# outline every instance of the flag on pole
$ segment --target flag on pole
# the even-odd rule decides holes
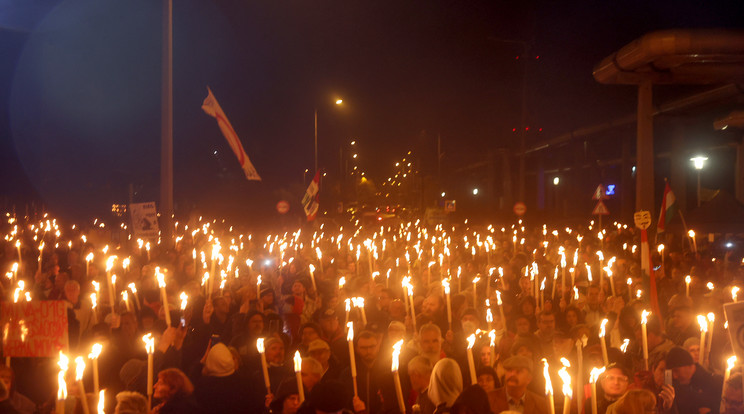
[[[252,164],[241,143],[237,135],[222,109],[211,91],[208,87],[208,95],[205,99],[202,105],[204,112],[216,119],[219,127],[237,158],[245,175],[248,180],[256,180],[261,181],[261,178]]]
[[[676,212],[677,212],[678,206],[676,202],[676,198],[670,187],[669,183],[665,179],[665,188],[662,203],[661,209],[657,225],[657,232],[664,232],[666,227],[670,222]]]
[[[641,233],[641,263],[644,282],[644,286],[649,293],[649,297],[652,309],[655,313],[661,317],[657,290],[656,275],[651,258],[647,230],[642,228]]]
[[[302,200],[302,204],[307,217],[307,221],[312,221],[316,218],[319,207],[319,180],[320,176],[317,171],[312,181],[308,187],[304,196]]]

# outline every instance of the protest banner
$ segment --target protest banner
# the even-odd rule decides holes
[[[7,357],[57,357],[59,350],[68,351],[68,332],[67,309],[64,301],[24,301],[16,303],[4,302],[0,304],[1,321],[3,332],[3,355]]]

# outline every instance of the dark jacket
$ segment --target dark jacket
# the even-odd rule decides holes
[[[193,396],[175,395],[169,400],[157,406],[153,409],[153,414],[199,414],[203,412]]]
[[[524,413],[537,414],[548,414],[549,411],[547,402],[545,398],[526,389],[526,393],[524,397]],[[509,410],[509,406],[505,388],[501,387],[488,393],[489,404],[492,412],[497,413]]]
[[[197,379],[194,389],[195,389],[194,395],[203,413],[231,413],[246,412],[248,406],[247,395],[247,385],[242,383],[240,378],[236,372],[231,375],[224,377],[203,376]]]
[[[673,384],[675,391],[675,400],[680,414],[697,414],[699,409],[703,407],[710,409],[710,414],[719,414],[723,382],[721,377],[710,373],[698,364],[695,364],[696,370],[691,379],[689,384],[685,385],[681,385],[675,380]]]

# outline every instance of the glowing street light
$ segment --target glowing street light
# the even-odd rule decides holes
[[[341,105],[343,102],[343,100],[341,99],[337,99],[335,102],[336,105]]]
[[[699,207],[701,204],[701,181],[700,183],[701,172],[704,167],[705,162],[708,158],[704,156],[699,155],[694,157],[689,160],[693,162],[694,167],[697,171],[697,206]]]
[[[560,182],[560,178],[556,176],[556,177],[553,178],[553,185],[558,186]]]
[[[472,191],[473,195],[478,195],[479,191],[479,189],[478,188],[474,188]]]

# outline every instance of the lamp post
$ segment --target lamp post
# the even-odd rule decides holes
[[[314,166],[316,173],[318,170],[318,136],[317,131],[318,119],[318,112],[317,107],[314,111]],[[340,98],[335,100],[335,105],[341,105],[344,101]]]
[[[693,163],[694,168],[697,170],[697,206],[700,207],[701,203],[701,183],[700,179],[701,175],[701,171],[704,167],[705,162],[708,158],[704,156],[696,156],[690,159]]]

